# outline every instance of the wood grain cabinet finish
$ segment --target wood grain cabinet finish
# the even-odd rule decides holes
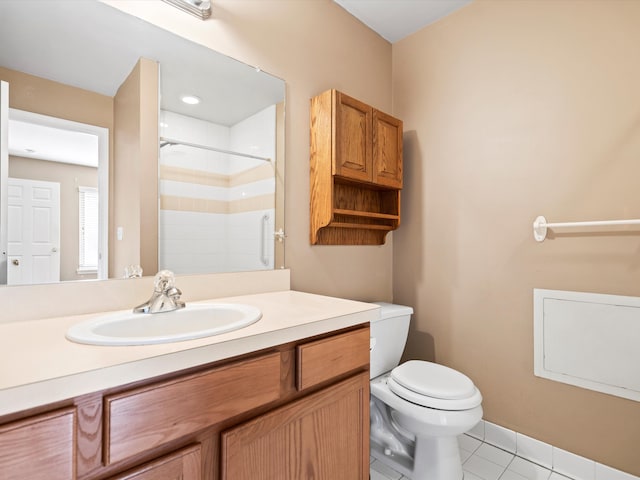
[[[329,90],[311,99],[310,118],[310,244],[371,245],[383,244],[388,232],[397,228],[400,223],[400,191],[402,187],[402,140],[403,126],[402,121],[335,90]]]
[[[237,362],[202,373],[164,382],[114,395],[105,397],[107,435],[105,449],[106,464],[113,463],[198,431],[239,414],[278,399],[280,394],[280,353],[271,353],[254,359]]]
[[[353,98],[336,91],[332,91],[333,124],[332,129],[334,134],[335,150],[332,165],[334,175],[365,182],[373,182],[373,132],[372,128],[373,110],[370,106]]]
[[[401,189],[403,185],[403,167],[402,157],[403,147],[403,124],[401,120],[374,109],[372,115],[373,149],[372,147],[373,163],[373,175],[372,179],[375,184],[394,188]]]
[[[109,480],[202,480],[202,468],[201,449],[200,444],[166,456],[137,468],[117,477],[113,477]]]
[[[68,408],[0,426],[0,480],[70,480],[76,478],[75,465],[75,445],[76,417],[75,408]]]
[[[261,416],[223,433],[221,463],[222,480],[302,480],[306,479],[329,480],[364,480],[369,478],[369,379],[367,373],[361,373],[344,381]]]
[[[108,392],[94,392],[68,401],[71,405],[42,414],[40,409],[20,413],[0,419],[0,480],[220,480],[220,475],[227,480],[283,479],[352,480],[368,478],[369,446],[369,326],[362,325],[338,332],[277,346],[265,353],[255,353],[185,372]]]
[[[297,378],[297,390],[302,390],[360,368],[365,368],[369,365],[370,353],[369,349],[370,339],[369,327],[307,343],[297,346],[297,359],[298,363]]]

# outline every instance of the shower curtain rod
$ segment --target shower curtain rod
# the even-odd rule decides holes
[[[182,145],[202,149],[238,156],[269,162],[272,160],[269,158],[238,152],[227,150],[205,145],[201,145],[164,137],[160,137],[161,148],[167,145]]]
[[[538,216],[533,223],[533,227],[534,237],[536,241],[541,242],[545,240],[547,233],[547,228],[570,227],[582,227],[605,226],[634,225],[640,225],[640,219],[617,220],[601,221],[562,222],[552,223],[547,223],[545,216]]]

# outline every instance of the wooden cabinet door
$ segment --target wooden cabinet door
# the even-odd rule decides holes
[[[75,438],[76,418],[75,409],[69,408],[62,410],[36,416],[5,425],[0,426],[0,479],[5,480],[68,480],[76,478],[75,465]]]
[[[360,181],[371,182],[373,178],[372,165],[372,108],[366,104],[339,92],[334,90],[334,115],[333,119],[334,145],[334,151],[333,174],[342,177]]]
[[[369,374],[365,372],[222,433],[222,480],[364,480],[369,478]]]
[[[200,445],[195,445],[170,455],[168,455],[148,464],[130,471],[122,475],[113,478],[110,480],[201,480],[202,476],[201,448]]]
[[[402,159],[403,125],[402,121],[380,111],[373,110],[373,182],[377,184],[400,189],[402,188]]]

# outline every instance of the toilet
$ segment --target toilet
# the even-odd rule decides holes
[[[400,364],[400,359],[406,343],[412,308],[388,303],[376,303],[381,306],[379,318],[371,323],[370,360],[370,443],[372,456],[412,480],[460,480],[464,478],[457,440],[457,436],[472,429],[482,418],[482,396],[471,380],[463,374],[453,369],[430,362],[413,360]]]

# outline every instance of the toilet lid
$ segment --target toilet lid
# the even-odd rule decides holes
[[[403,399],[422,406],[436,409],[457,411],[475,408],[482,403],[482,396],[471,380],[460,372],[441,365],[422,361],[409,361],[393,369],[387,382],[391,391]]]
[[[472,396],[475,390],[473,382],[465,375],[455,370],[442,365],[424,361],[413,360],[404,363],[393,369],[391,373],[391,378],[396,382],[407,389],[419,394],[435,398],[446,399],[463,399]]]

